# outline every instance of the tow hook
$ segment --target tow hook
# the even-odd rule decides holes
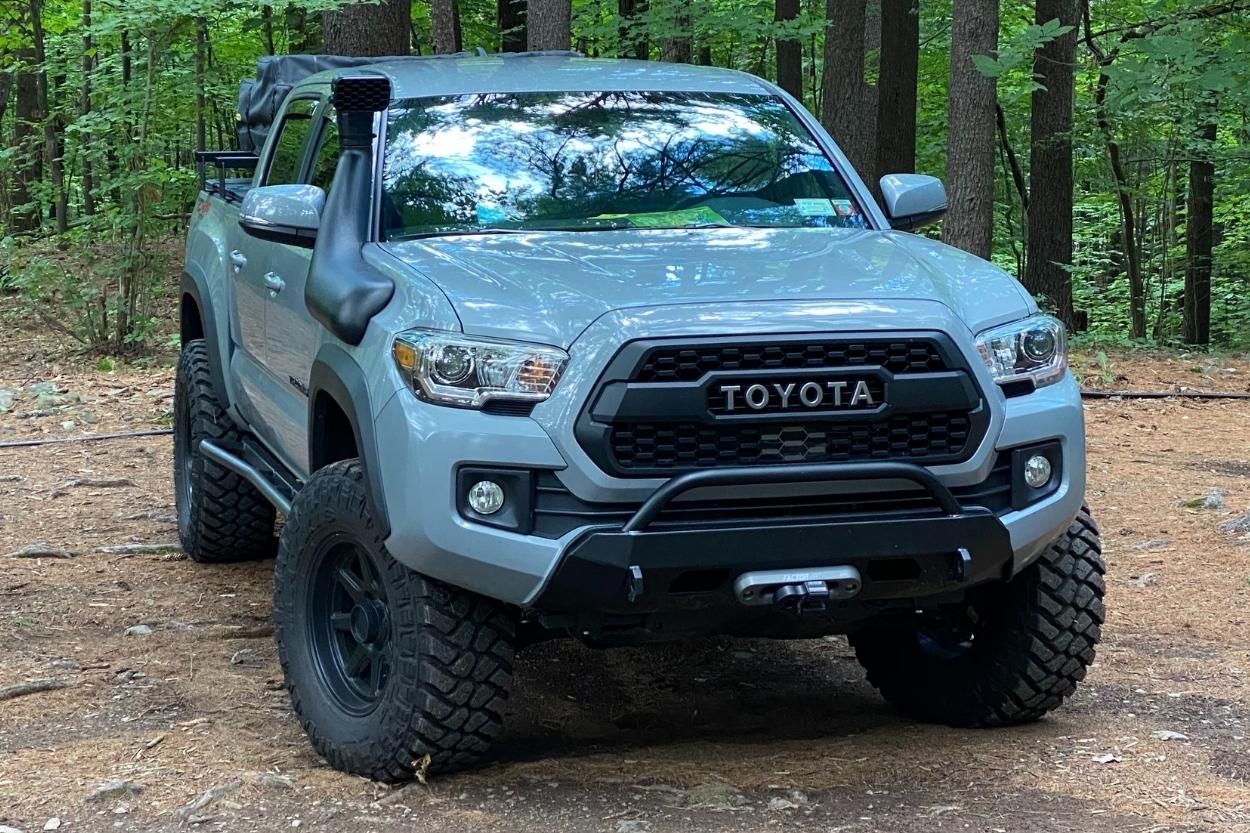
[[[739,601],[746,605],[776,605],[785,607],[800,613],[825,610],[831,601],[847,600],[858,594],[863,586],[859,570],[848,565],[804,570],[784,570],[751,572],[740,575],[734,585],[735,593]]]

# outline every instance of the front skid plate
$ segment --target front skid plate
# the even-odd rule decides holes
[[[676,578],[695,573],[713,582],[723,573],[716,586],[697,585],[706,592],[729,592],[734,579],[745,571],[844,566],[856,567],[865,579],[859,600],[920,598],[1003,577],[1012,555],[1009,532],[993,513],[971,510],[961,515],[847,521],[823,523],[625,532],[615,529],[590,531],[571,544],[535,607],[544,611],[572,612],[594,610],[606,612],[639,613],[686,606],[669,587]],[[641,593],[634,582],[634,601],[630,601],[631,566],[639,566],[643,579]],[[960,564],[960,548],[971,554],[969,564]]]

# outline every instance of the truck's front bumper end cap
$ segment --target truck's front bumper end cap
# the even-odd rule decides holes
[[[1009,532],[996,515],[972,506],[960,514],[848,520],[816,523],[677,529],[638,532],[615,529],[590,530],[571,543],[534,607],[545,612],[574,612],[592,610],[621,613],[640,613],[684,607],[683,599],[706,603],[710,593],[734,603],[733,584],[740,574],[762,570],[802,570],[846,565],[855,569],[863,579],[856,601],[926,598],[1006,577],[1013,556]]]

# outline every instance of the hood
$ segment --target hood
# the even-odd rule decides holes
[[[695,303],[751,304],[764,301],[843,300],[869,301],[928,300],[944,304],[974,331],[1026,315],[1036,307],[1011,276],[983,260],[925,238],[905,233],[833,229],[763,229],[713,228],[684,230],[636,230],[448,236],[382,244],[385,249],[434,282],[451,301],[466,333],[536,341],[568,347],[586,327],[605,313],[617,309]]]

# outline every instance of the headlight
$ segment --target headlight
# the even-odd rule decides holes
[[[402,374],[421,398],[434,403],[467,408],[480,408],[488,402],[497,400],[534,403],[545,400],[551,394],[568,360],[568,354],[556,347],[474,338],[456,334],[413,330],[398,334],[393,345],[393,357]]]
[[[1031,379],[1037,388],[1060,381],[1066,371],[1066,334],[1062,322],[1050,316],[1037,315],[1032,317],[986,331],[977,337],[977,348],[999,385]]]

